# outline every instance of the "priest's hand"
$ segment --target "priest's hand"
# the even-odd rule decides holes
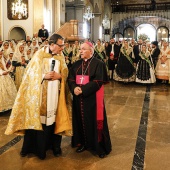
[[[54,72],[56,71],[53,71],[46,73],[44,77],[45,80],[52,80],[50,81],[56,80],[60,80],[62,78],[60,73]]]
[[[82,91],[80,87],[75,87],[74,92],[74,94],[78,96],[78,95],[82,94]]]
[[[54,71],[51,72],[53,72],[52,77],[51,81],[52,79],[52,81],[55,80],[60,80],[62,78],[61,74]]]

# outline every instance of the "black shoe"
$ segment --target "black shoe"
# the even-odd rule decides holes
[[[38,155],[38,157],[40,160],[44,160],[46,158],[46,154],[44,155]]]
[[[54,150],[53,148],[53,153],[55,157],[57,157],[61,156],[62,153],[61,148],[55,148]]]
[[[106,155],[104,152],[103,154],[99,154],[100,159],[101,158],[104,158]]]
[[[23,157],[27,156],[27,153],[22,151],[20,153],[21,157]]]
[[[80,153],[86,150],[86,147],[83,145],[82,145],[78,147],[76,151],[78,153]]]

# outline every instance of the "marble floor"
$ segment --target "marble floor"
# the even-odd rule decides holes
[[[70,137],[64,137],[62,141],[62,156],[57,158],[53,156],[52,151],[48,151],[47,156],[45,160],[40,160],[32,154],[24,158],[19,155],[22,144],[22,138],[14,135],[8,136],[4,135],[10,112],[0,113],[0,169],[3,170],[144,170],[169,170],[170,168],[170,112],[170,85],[160,84],[148,86],[134,83],[125,84],[112,81],[109,84],[105,85],[105,102],[111,139],[112,143],[112,151],[108,156],[103,159],[100,158],[87,151],[79,154],[75,152],[75,148],[71,148],[70,143]]]

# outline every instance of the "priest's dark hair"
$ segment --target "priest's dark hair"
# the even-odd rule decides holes
[[[57,34],[54,33],[49,39],[49,45],[53,44],[52,43],[56,44],[58,40],[59,39],[64,40],[64,39],[61,35]]]

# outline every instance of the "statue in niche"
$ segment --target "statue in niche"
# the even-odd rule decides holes
[[[99,9],[97,2],[95,5],[94,11],[95,13],[99,13],[100,12]]]
[[[97,0],[93,3],[95,3],[95,11],[94,9],[95,13],[102,13],[100,14],[104,15],[104,10],[106,7],[104,1],[105,0]]]
[[[84,0],[84,3],[86,7],[88,7],[88,5],[93,12],[93,6],[90,0]]]

